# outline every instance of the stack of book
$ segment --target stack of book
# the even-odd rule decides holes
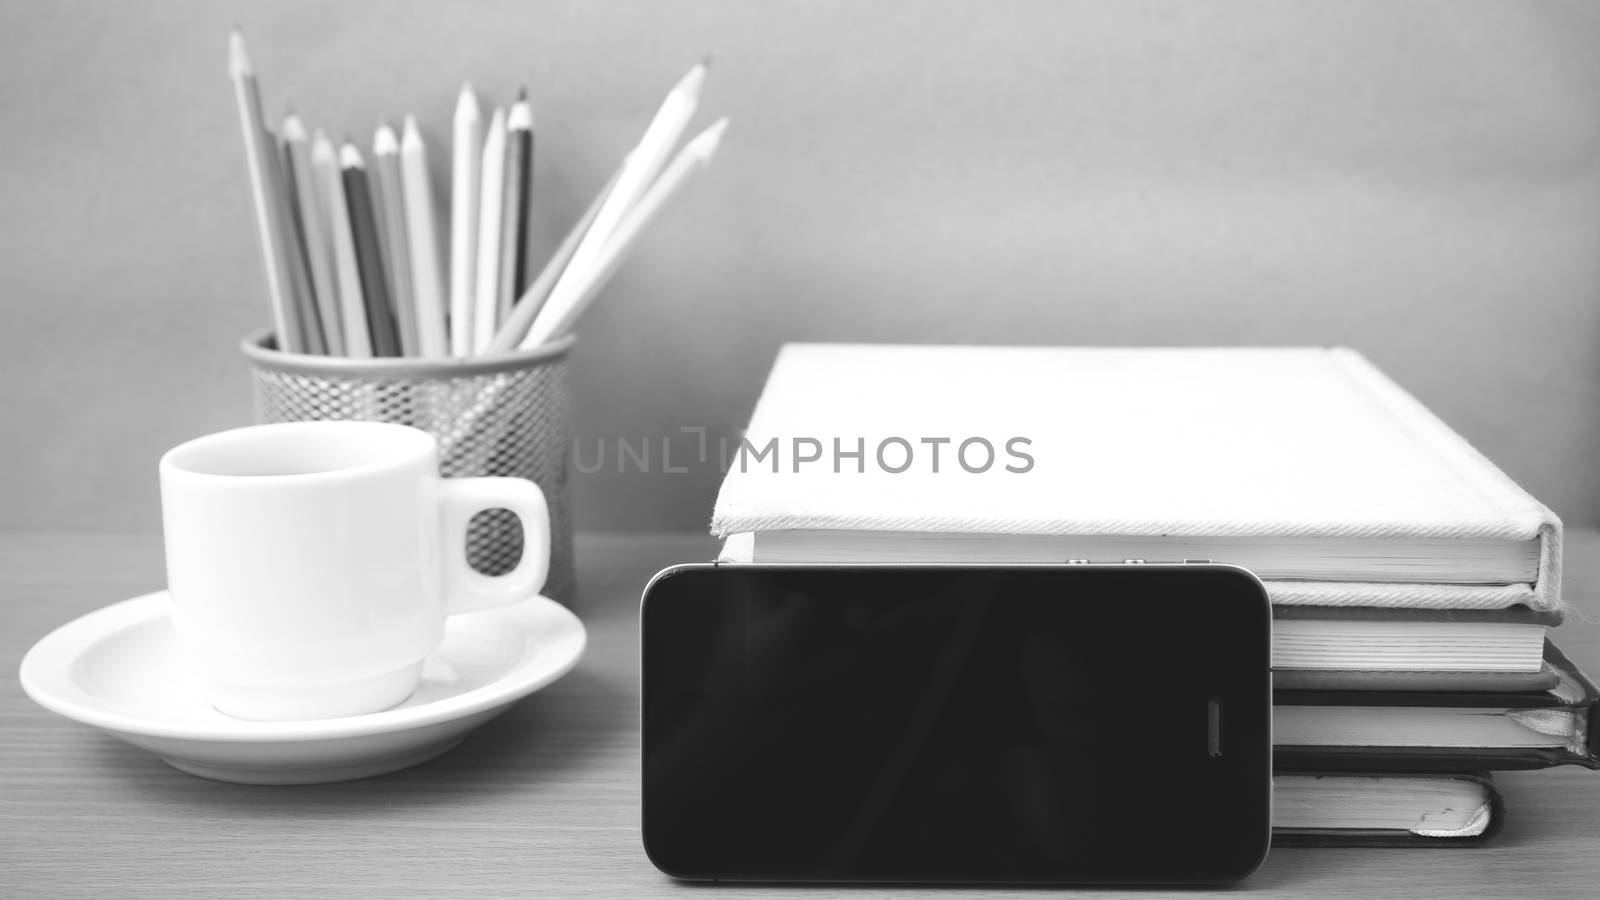
[[[1264,581],[1274,605],[1276,832],[1283,843],[1405,843],[1466,846],[1489,838],[1499,826],[1502,804],[1490,772],[1570,764],[1598,768],[1594,686],[1546,636],[1561,620],[1561,522],[1405,391],[1353,350],[1319,348],[1123,349],[833,345],[788,345],[781,351],[723,483],[711,523],[726,562],[1022,563],[1215,561],[1249,568]]]

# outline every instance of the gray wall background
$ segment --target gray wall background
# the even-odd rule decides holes
[[[666,88],[698,57],[716,56],[702,119],[726,112],[735,122],[712,170],[653,232],[582,326],[574,373],[579,435],[586,441],[656,440],[695,425],[730,435],[744,422],[774,351],[785,340],[1128,344],[1348,344],[1361,349],[1575,525],[1597,520],[1600,361],[1600,16],[1580,2],[894,2],[32,3],[2,0],[0,11],[0,355],[4,397],[0,529],[157,529],[155,462],[163,448],[193,435],[250,421],[247,371],[236,340],[268,319],[224,49],[230,24],[246,30],[271,114],[291,101],[309,121],[367,142],[380,116],[420,115],[442,177],[451,108],[465,78],[503,102],[526,83],[539,123],[537,226],[552,244],[640,133]],[[704,529],[719,475],[712,465],[681,475],[602,472],[579,479],[580,526],[604,530]],[[1075,386],[1061,385],[1041,414],[1069,414]]]

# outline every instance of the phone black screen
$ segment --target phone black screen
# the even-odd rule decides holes
[[[1270,833],[1270,610],[1258,582],[1240,570],[1212,566],[926,568],[725,566],[673,569],[653,582],[642,608],[643,822],[646,850],[659,869],[682,878],[735,880],[947,882],[1207,882],[1241,878],[1260,864]]]

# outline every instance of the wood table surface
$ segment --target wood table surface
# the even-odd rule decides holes
[[[760,888],[678,884],[655,871],[640,846],[636,614],[639,592],[650,575],[668,563],[709,560],[713,543],[697,536],[581,536],[578,544],[580,591],[574,605],[590,631],[589,650],[573,674],[515,706],[439,759],[402,772],[356,782],[308,787],[250,787],[207,781],[172,770],[149,753],[38,708],[21,692],[16,672],[24,652],[49,630],[96,608],[163,586],[160,538],[154,536],[0,534],[0,896],[437,895],[457,892],[524,897],[638,897],[702,891],[701,897],[741,897],[762,893],[810,897],[908,895],[913,888]],[[1508,804],[1504,831],[1480,849],[1281,849],[1235,891],[1286,897],[1600,897],[1600,773],[1568,768],[1497,776]],[[1572,610],[1555,638],[1582,667],[1600,675],[1600,534],[1576,531],[1568,536],[1566,594]],[[1172,810],[1167,829],[1205,828],[1203,811]],[[1024,891],[927,890],[941,898]],[[1137,897],[1194,896],[1195,891],[1145,891]]]

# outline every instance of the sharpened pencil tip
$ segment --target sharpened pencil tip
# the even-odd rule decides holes
[[[251,63],[242,33],[237,27],[230,32],[229,41],[230,73],[236,77],[247,77],[253,74]]]
[[[518,102],[526,102],[528,99],[528,92],[525,86],[521,86],[518,91],[517,98]]]
[[[715,152],[722,138],[730,123],[730,117],[724,116],[716,121],[688,142],[685,146],[685,152],[692,152],[698,155],[703,162],[708,161]]]
[[[347,138],[339,152],[339,160],[342,168],[364,168],[364,161],[357,146]]]
[[[524,98],[520,98],[512,105],[506,118],[506,127],[507,131],[522,130],[531,130],[533,126],[533,118],[531,104]]]
[[[305,141],[307,137],[303,122],[291,107],[283,122],[282,129],[282,138],[286,141]]]
[[[311,156],[314,161],[330,161],[337,165],[338,154],[333,144],[321,130],[318,129],[314,131],[311,143]]]
[[[375,132],[373,148],[375,154],[390,154],[398,152],[398,140],[394,130],[388,122],[384,120]]]
[[[482,118],[480,105],[475,91],[470,81],[464,84],[459,95],[454,115],[455,121],[459,123]]]
[[[422,149],[423,145],[422,137],[414,115],[409,115],[405,118],[401,142],[401,152],[414,152]]]
[[[697,98],[702,89],[708,70],[708,64],[703,61],[692,67],[673,88],[673,92],[681,94],[691,98]]]

